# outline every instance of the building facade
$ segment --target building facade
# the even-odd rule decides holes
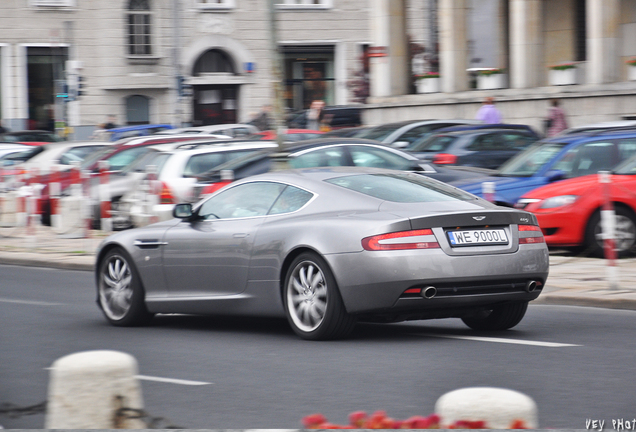
[[[372,87],[372,95],[365,111],[365,122],[372,124],[395,120],[427,118],[473,118],[485,96],[494,96],[505,122],[529,124],[540,130],[551,99],[559,98],[572,125],[636,118],[636,67],[629,62],[636,54],[636,0],[430,0],[436,3],[439,52],[440,92],[412,95],[401,89],[386,87]],[[392,80],[405,79],[401,55],[390,56],[401,51],[403,42],[395,33],[407,34],[408,30],[393,25],[388,38],[388,23],[397,21],[388,18],[401,13],[394,10],[394,0],[375,0],[386,22],[384,34],[378,34],[371,43],[386,47],[389,57],[371,59],[371,82],[381,82],[390,75]],[[480,70],[498,70],[487,82]],[[489,49],[488,55],[480,55],[479,50]]]
[[[112,114],[120,125],[159,123],[198,125],[247,121],[272,99],[270,1],[263,0],[6,0],[0,3],[0,112],[3,126],[13,129],[43,129],[72,130],[74,139],[84,139]],[[307,108],[312,99],[322,99],[329,105],[347,104],[364,98],[364,85],[368,86],[369,76],[363,69],[363,55],[370,43],[372,6],[370,0],[275,0],[276,24],[284,77],[283,96],[287,110]],[[410,22],[414,39],[422,43],[426,37],[426,2],[415,2],[405,10],[415,18]]]

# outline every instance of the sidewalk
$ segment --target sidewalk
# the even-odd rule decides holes
[[[607,265],[604,259],[586,258],[562,255],[555,252],[550,254],[550,272],[546,286],[534,304],[558,304],[636,310],[636,257],[616,261],[619,275],[618,289],[612,290],[607,278]],[[15,229],[11,232],[0,230],[0,264],[6,264],[92,271],[94,266],[95,252],[98,245],[108,234],[98,231],[92,231],[89,238],[63,238],[57,235],[49,227],[38,227],[35,236],[28,236],[24,228]]]

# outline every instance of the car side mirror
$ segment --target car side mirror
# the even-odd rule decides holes
[[[546,173],[546,177],[549,182],[552,182],[564,179],[565,177],[565,172],[561,170],[551,170]]]
[[[192,217],[193,213],[192,205],[189,203],[180,203],[182,204],[177,204],[173,209],[173,217],[181,219],[188,219]]]
[[[397,141],[392,144],[393,147],[398,148],[404,148],[408,146],[409,144],[409,142],[407,141]]]

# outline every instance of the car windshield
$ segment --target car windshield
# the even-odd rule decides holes
[[[373,197],[392,202],[411,203],[450,201],[466,201],[475,200],[476,197],[451,186],[415,174],[401,173],[393,174],[364,174],[338,177],[325,180],[326,182],[365,194]]]
[[[524,177],[529,177],[533,175],[565,147],[568,143],[562,143],[544,142],[533,146],[507,162],[501,168],[498,173],[499,176]]]
[[[449,135],[433,135],[415,141],[405,149],[409,151],[420,152],[434,152],[436,153],[445,151],[458,137]]]
[[[81,162],[80,169],[87,169],[91,166],[96,162],[106,156],[114,152],[117,148],[109,146],[88,156]]]

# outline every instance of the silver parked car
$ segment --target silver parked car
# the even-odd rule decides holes
[[[345,337],[358,320],[388,322],[436,318],[459,318],[473,330],[504,330],[517,325],[525,314],[528,302],[538,297],[548,277],[549,254],[535,217],[531,213],[497,206],[451,186],[417,174],[376,168],[325,167],[271,172],[237,181],[196,204],[178,204],[174,210],[175,219],[113,234],[101,243],[96,258],[97,301],[109,323],[119,326],[140,325],[157,313],[213,314],[242,314],[286,317],[293,330],[304,339],[318,340]]]

